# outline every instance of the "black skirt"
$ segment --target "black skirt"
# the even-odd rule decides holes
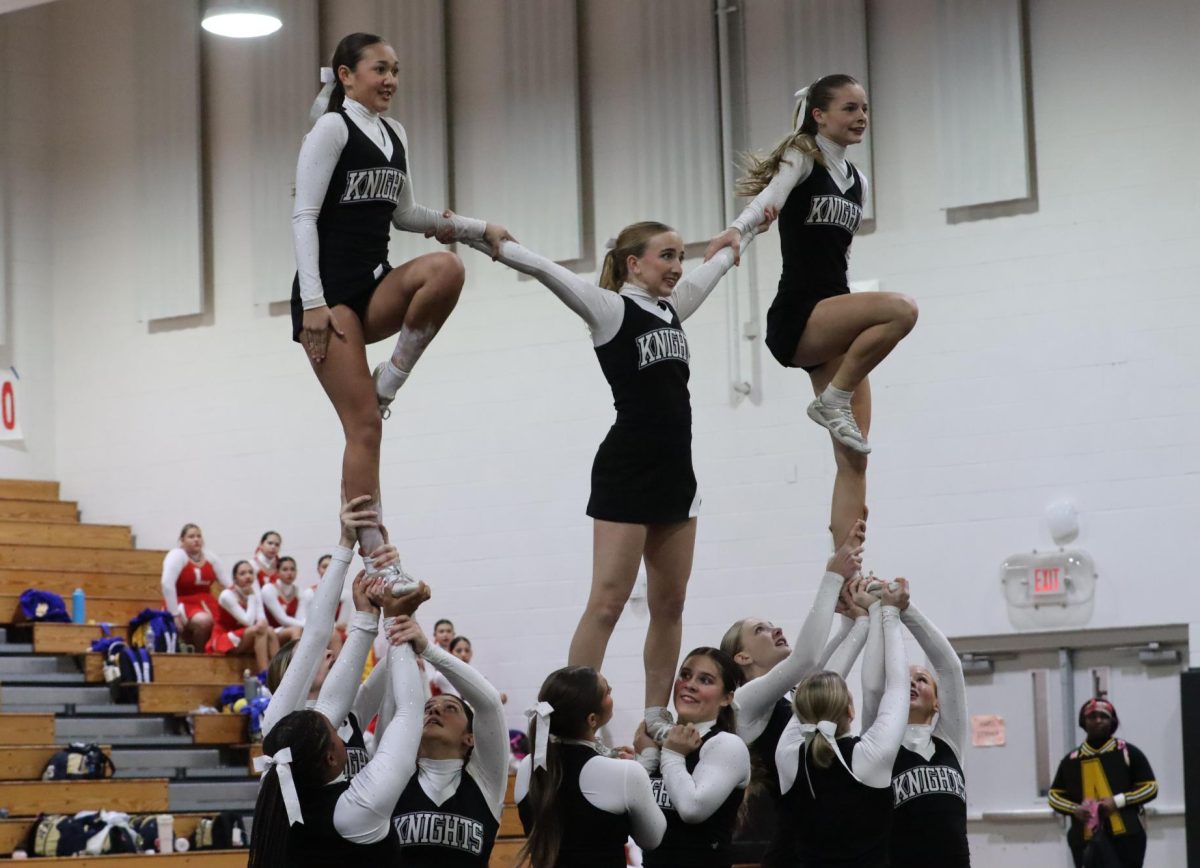
[[[383,263],[378,266],[381,270],[377,278],[371,271],[359,279],[343,281],[335,284],[326,283],[323,287],[327,306],[331,308],[337,305],[344,305],[352,309],[361,321],[365,321],[365,316],[368,305],[375,291],[383,280],[392,269],[390,265]],[[302,304],[297,273],[294,277],[290,304],[292,324],[292,340],[298,342],[302,326],[304,310]]]
[[[793,363],[797,347],[814,308],[823,299],[849,293],[849,287],[843,286],[822,289],[808,288],[802,291],[780,288],[768,311],[765,343],[776,360],[785,367],[796,367]],[[814,368],[804,367],[810,371]]]
[[[591,495],[586,510],[590,517],[606,521],[641,524],[678,523],[698,515],[700,499],[697,493],[697,483],[692,464],[690,426],[675,428],[614,425],[600,446],[593,463],[591,478]]]

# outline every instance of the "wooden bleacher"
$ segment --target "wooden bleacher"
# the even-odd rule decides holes
[[[160,598],[159,577],[164,552],[134,549],[129,526],[81,524],[77,503],[59,500],[59,485],[53,482],[0,480],[0,625],[28,634],[35,655],[67,655],[77,660],[88,684],[102,683],[100,654],[89,653],[90,641],[102,634],[97,622],[112,622],[114,635],[125,635],[128,620],[147,606],[156,606]],[[72,781],[41,781],[41,774],[51,755],[63,745],[55,743],[55,715],[50,713],[13,713],[0,708],[0,807],[7,808],[9,816],[0,820],[0,856],[7,856],[24,845],[39,812],[65,813],[102,808],[137,813],[160,813],[170,811],[169,780],[162,778],[130,778]],[[155,656],[156,681],[139,699],[149,708],[169,707],[169,714],[192,712],[196,705],[181,706],[187,701],[239,680],[245,659],[191,655]],[[40,865],[81,867],[94,864],[114,868],[131,865],[189,868],[229,868],[246,865],[245,849],[149,856],[141,855],[37,859]],[[85,590],[87,625],[53,624],[21,625],[18,601],[20,593],[31,587],[56,592],[70,605],[72,591],[79,586]],[[194,743],[198,746],[246,748],[246,719],[239,715],[197,716]],[[206,812],[175,812],[175,835],[187,837]]]
[[[17,624],[17,596],[30,586],[59,593],[69,605],[72,591],[79,586],[87,591],[86,614],[90,624],[37,624],[28,629],[35,654],[70,655],[77,659],[87,684],[103,683],[101,654],[90,652],[90,642],[102,634],[97,622],[111,621],[113,635],[125,635],[128,618],[159,600],[159,576],[164,552],[133,549],[129,527],[80,524],[77,504],[58,500],[58,483],[0,480],[0,626]],[[54,714],[6,713],[0,708],[0,805],[9,808],[9,818],[0,820],[0,857],[23,845],[39,812],[69,813],[101,807],[135,813],[155,813],[168,811],[168,780],[154,778],[93,781],[45,782],[37,779],[53,751]],[[247,774],[262,745],[249,743],[247,717],[233,714],[191,714],[199,705],[213,705],[223,686],[240,683],[247,659],[196,654],[158,655],[154,656],[155,682],[138,688],[139,713],[176,716],[190,720],[193,745],[243,750],[247,757]],[[132,865],[189,868],[229,868],[246,865],[246,850],[192,852],[148,857],[144,855],[37,859],[40,866],[125,868]],[[525,841],[512,795],[512,776],[491,864],[495,868],[511,866]],[[188,836],[203,813],[174,812],[176,835]]]

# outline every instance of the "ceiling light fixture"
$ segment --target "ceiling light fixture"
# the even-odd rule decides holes
[[[281,20],[269,4],[258,2],[212,2],[207,5],[201,24],[204,29],[217,35],[235,38],[252,38],[268,35],[280,29],[282,25]]]

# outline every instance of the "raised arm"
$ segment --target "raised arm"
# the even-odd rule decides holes
[[[160,584],[166,610],[175,616],[183,616],[178,599],[176,584],[177,579],[187,559],[187,555],[179,546],[168,552],[164,558]]]
[[[763,220],[768,208],[778,210],[782,209],[794,187],[806,180],[813,170],[813,158],[794,148],[786,151],[776,174],[763,190],[749,202],[730,226],[735,229],[745,238],[750,229],[760,224]]]
[[[961,763],[962,759],[961,751],[966,742],[967,727],[966,692],[965,679],[960,659],[942,632],[911,603],[901,610],[901,620],[915,638],[928,659],[937,679],[938,717],[934,732],[947,742]]]
[[[884,639],[885,687],[876,718],[855,746],[851,766],[856,777],[867,786],[882,788],[890,786],[894,762],[908,722],[908,689],[909,681],[898,607],[898,592],[885,589],[880,612]]]
[[[393,642],[410,642],[424,659],[446,678],[474,713],[473,729],[475,745],[467,764],[467,770],[489,802],[493,814],[498,820],[502,812],[507,782],[509,751],[507,728],[499,692],[473,667],[429,641],[414,619],[398,619],[388,638]]]
[[[378,630],[378,612],[366,598],[366,588],[370,581],[362,574],[355,581],[355,597],[356,611],[351,620],[350,630],[346,641],[323,683],[315,709],[325,715],[335,726],[339,726],[348,714],[357,696],[366,659]],[[360,721],[363,725],[369,721]]]
[[[720,280],[735,264],[735,255],[732,249],[726,248],[692,270],[679,281],[671,296],[671,300],[681,321],[688,319],[707,298]],[[766,225],[759,225],[743,237],[741,249],[743,253],[748,248],[754,237],[766,228]]]
[[[341,836],[352,842],[363,844],[373,843],[386,837],[391,827],[391,815],[400,796],[415,772],[422,730],[423,704],[415,652],[409,644],[389,647],[387,669],[391,676],[391,687],[397,699],[395,717],[381,738],[375,755],[351,781],[349,787],[338,800],[334,814],[334,827]]]
[[[842,634],[842,639],[832,651],[827,645],[828,655],[820,665],[822,669],[836,672],[845,679],[862,651],[867,640],[869,629],[869,617],[865,614],[852,619],[843,616],[843,620],[849,628]]]
[[[390,680],[387,670],[387,656],[378,661],[368,676],[358,687],[352,706],[352,711],[363,726],[367,725],[371,719],[381,712]]]
[[[731,733],[720,733],[702,745],[698,762],[690,774],[686,768],[686,755],[673,750],[671,736],[661,752],[660,769],[664,784],[672,805],[685,823],[699,823],[711,817],[737,787],[746,787],[750,776],[750,757],[748,748],[742,739]]]
[[[564,304],[585,321],[592,335],[594,345],[599,346],[611,340],[620,328],[624,311],[623,302],[618,294],[595,285],[562,266],[513,241],[501,243],[497,260],[519,272],[535,278],[553,292]],[[490,256],[492,251],[485,243],[471,241],[468,245]]]

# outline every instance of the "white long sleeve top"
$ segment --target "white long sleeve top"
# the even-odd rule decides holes
[[[660,845],[668,822],[656,802],[648,774],[641,764],[634,761],[610,758],[598,754],[583,765],[579,780],[580,791],[589,803],[601,811],[614,814],[629,814],[634,841],[643,849],[652,849]],[[528,793],[533,759],[531,755],[522,759],[518,766],[514,786],[514,798],[519,803]],[[594,742],[563,740],[567,742],[596,747]]]
[[[389,647],[387,664],[392,692],[396,699],[395,719],[380,739],[376,754],[351,780],[348,789],[339,797],[334,814],[334,827],[342,837],[355,843],[368,844],[382,840],[390,831],[392,813],[405,785],[412,776],[419,747],[424,703],[415,654],[410,644]]]
[[[509,753],[508,733],[499,692],[476,670],[430,641],[421,655],[426,662],[442,673],[474,713],[473,727],[475,746],[466,764],[461,760],[436,760],[417,758],[415,771],[420,787],[434,803],[440,805],[457,792],[464,771],[473,779],[485,797],[495,818],[499,820],[503,810],[507,784]],[[405,722],[416,726],[419,740],[423,719]]]
[[[777,173],[768,184],[743,210],[730,226],[740,231],[744,237],[750,228],[761,223],[768,207],[782,209],[792,190],[810,176],[814,163],[813,157],[794,148],[786,151]],[[819,134],[815,138],[831,177],[842,192],[846,192],[854,183],[854,175],[846,158],[846,148]],[[868,189],[866,176],[859,172],[863,182],[863,201],[867,201]]]
[[[305,623],[306,611],[310,602],[310,597],[300,590],[296,584],[288,585],[281,582],[270,582],[262,586],[259,592],[265,609],[276,621],[280,626],[287,627],[295,626],[303,627]],[[298,598],[297,608],[295,616],[288,615],[285,607],[294,596]]]
[[[649,748],[638,759],[645,765],[645,754],[651,754],[651,762],[656,764],[672,806],[686,824],[702,823],[716,812],[735,789],[745,787],[749,784],[751,772],[750,754],[745,742],[734,733],[720,732],[702,744],[694,771],[688,773],[685,755],[666,748]],[[695,726],[701,737],[706,736],[716,721],[706,721]]]
[[[665,301],[674,308],[681,321],[688,319],[708,297],[721,279],[733,265],[732,250],[723,250],[707,262],[697,266],[680,279],[670,296],[662,298],[650,294],[641,287],[626,281],[619,293],[603,288],[583,278],[566,268],[514,242],[506,241],[501,246],[499,261],[517,271],[535,278],[549,289],[587,324],[595,347],[599,347],[611,341],[619,332],[624,316],[623,296],[630,298],[645,310],[669,323],[672,315],[658,306],[659,301]],[[469,246],[490,255],[490,248],[481,242],[469,241]],[[743,251],[749,245],[752,236],[748,234],[743,244]]]
[[[850,769],[860,782],[874,788],[890,787],[894,762],[907,723],[908,709],[908,674],[898,608],[876,602],[870,609],[871,626],[878,624],[883,637],[886,677],[886,688],[880,701],[877,715],[854,747]],[[801,760],[801,751],[805,749],[800,720],[793,715],[781,736],[776,752],[776,760],[782,793],[788,793],[796,782]]]
[[[316,590],[308,615],[305,629],[298,643],[289,666],[263,715],[262,726],[264,737],[277,722],[289,713],[303,708],[333,629],[333,621],[344,580],[353,556],[352,550],[339,545],[332,550],[330,563]]]
[[[265,619],[265,613],[262,608],[261,598],[253,591],[244,598],[236,587],[231,587],[223,590],[218,597],[218,602],[222,609],[228,612],[244,627],[252,626],[261,619]]]
[[[902,745],[929,760],[935,752],[932,736],[937,736],[948,744],[961,765],[963,761],[962,748],[966,743],[967,731],[966,685],[960,659],[943,633],[911,603],[900,615],[901,621],[910,631],[927,657],[937,682],[938,712],[933,725],[908,724]],[[869,719],[866,715],[875,713],[883,680],[883,664],[877,643],[869,641],[864,657],[864,726]]]
[[[167,611],[173,615],[182,614],[178,598],[176,583],[183,568],[191,561],[183,548],[178,546],[168,552],[164,558],[160,582],[161,591]],[[218,583],[224,588],[232,587],[232,578],[226,574],[218,558],[205,549],[201,555],[212,567]]]
[[[844,583],[843,576],[827,571],[821,580],[813,603],[790,654],[765,674],[745,683],[735,692],[734,707],[737,717],[737,733],[747,745],[751,744],[762,734],[768,723],[775,703],[796,686],[800,680],[816,669],[821,658],[830,629],[838,596]]]
[[[324,291],[319,270],[319,243],[317,222],[332,175],[348,139],[348,130],[338,112],[328,112],[320,117],[302,142],[297,164],[294,208],[292,216],[293,236],[302,305],[305,310],[325,306]],[[385,158],[392,158],[393,145],[384,125],[390,126],[403,146],[408,168],[392,218],[393,225],[402,230],[423,233],[453,226],[455,240],[482,239],[486,228],[485,221],[456,215],[450,218],[441,217],[443,212],[415,203],[413,185],[413,161],[404,127],[393,119],[384,117],[347,97],[344,103],[345,115],[377,145]]]

